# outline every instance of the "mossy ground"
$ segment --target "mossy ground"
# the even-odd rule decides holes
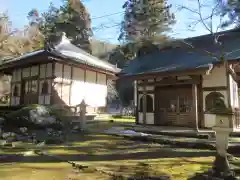
[[[4,161],[0,159],[0,178],[6,180],[43,180],[63,180],[67,179],[82,180],[82,179],[89,180],[109,180],[116,179],[116,177],[112,177],[109,173],[117,176],[122,175],[126,176],[143,175],[167,175],[171,177],[171,179],[184,180],[198,172],[203,172],[212,166],[214,152],[206,150],[175,148],[168,146],[158,144],[154,144],[145,142],[133,141],[118,137],[101,134],[98,132],[113,125],[112,123],[108,123],[95,123],[87,126],[91,131],[87,134],[73,134],[69,135],[67,144],[61,145],[48,145],[40,148],[52,155],[56,155],[62,159],[74,161],[79,164],[89,166],[88,169],[81,171],[74,170],[71,165],[61,160],[57,160],[52,157],[33,155],[15,158],[13,157]],[[33,149],[38,149],[35,145],[32,144],[16,143],[15,148],[3,148],[0,150],[0,154],[17,155]],[[100,173],[103,171],[107,173]]]

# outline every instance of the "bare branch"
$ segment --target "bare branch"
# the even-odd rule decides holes
[[[209,56],[214,59],[219,60],[219,56],[218,58],[217,54],[213,53],[203,49],[197,48],[191,44],[185,41],[186,40],[181,40],[181,42],[182,42],[192,49],[199,51],[201,53],[203,53]]]
[[[200,0],[197,0],[198,4],[198,9],[199,15],[201,22],[210,33],[213,34],[213,32],[206,24],[203,19],[201,9],[202,11]],[[212,22],[211,21],[211,23],[212,23]]]
[[[220,4],[219,0],[214,7],[213,7],[210,15],[206,17],[203,17],[202,12],[202,7],[205,7],[201,4],[200,0],[197,0],[198,7],[197,11],[196,9],[192,9],[188,7],[185,6],[181,6],[181,9],[184,9],[197,15],[198,15],[199,19],[199,20],[194,21],[196,22],[191,22],[191,25],[188,25],[192,28],[195,28],[197,24],[201,23],[205,28],[207,30],[211,33],[210,34],[214,35],[216,33],[213,30],[213,18],[216,14],[217,13],[216,11],[220,5]],[[210,20],[210,25],[207,25],[206,21],[207,21]]]
[[[240,51],[240,49],[236,49],[238,50],[235,50],[225,53],[225,56],[227,56],[233,53]]]

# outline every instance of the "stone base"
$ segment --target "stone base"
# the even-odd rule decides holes
[[[217,154],[215,158],[215,160],[213,164],[213,172],[214,176],[219,177],[220,177],[224,174],[230,174],[230,166],[228,161],[227,156],[223,157],[218,154]]]
[[[209,170],[208,172],[202,173],[198,173],[192,177],[187,180],[237,180],[237,176],[236,178],[235,175],[232,173],[227,174],[229,175],[224,175],[216,176],[214,172],[214,170]]]

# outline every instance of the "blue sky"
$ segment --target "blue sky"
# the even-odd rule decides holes
[[[117,38],[119,34],[119,26],[117,26],[121,21],[123,13],[120,13],[124,10],[121,8],[125,1],[126,0],[87,0],[83,1],[85,5],[88,9],[91,15],[92,19],[92,25],[95,29],[94,34],[95,38],[115,43],[117,42]],[[0,11],[7,11],[10,16],[13,26],[19,28],[23,27],[23,25],[29,23],[26,17],[28,12],[33,8],[37,8],[41,13],[47,10],[50,2],[52,2],[57,6],[61,6],[61,0],[41,0],[36,1],[32,0],[21,0],[23,1],[15,0],[0,0]],[[189,11],[179,11],[177,8],[180,2],[179,0],[169,0],[168,2],[173,5],[171,11],[176,13],[177,23],[173,27],[172,32],[169,34],[175,37],[188,37],[200,35],[208,33],[208,31],[201,25],[196,26],[194,31],[189,31],[188,25],[192,23],[197,17]],[[181,0],[181,3],[187,6],[192,8],[196,7],[196,3],[192,0]],[[109,14],[113,14],[118,12],[118,14],[103,18],[95,18]],[[209,12],[208,7],[202,11],[206,16]],[[217,18],[214,23],[217,24]]]

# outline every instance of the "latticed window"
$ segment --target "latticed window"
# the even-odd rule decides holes
[[[146,96],[146,112],[153,112],[153,99],[150,95],[143,95],[140,99],[140,105],[139,103],[140,107],[140,112],[143,112],[144,101],[143,103],[144,100],[143,100],[145,96]]]
[[[206,111],[210,110],[215,107],[218,106],[225,106],[224,97],[224,95],[219,92],[212,92],[208,94],[205,99],[205,109]]]
[[[43,94],[48,94],[49,85],[47,81],[44,81],[42,85],[42,86],[41,94],[45,95]]]
[[[15,97],[19,96],[19,89],[17,85],[15,85],[13,89],[13,96]]]

